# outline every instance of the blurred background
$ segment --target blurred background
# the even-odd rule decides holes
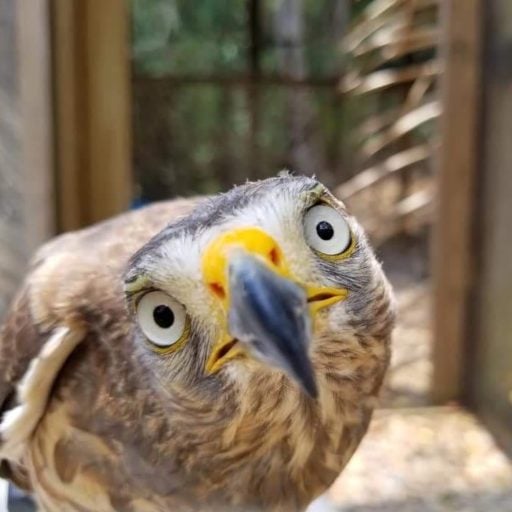
[[[313,512],[512,511],[512,423],[512,99],[512,3],[508,0],[135,0],[0,0],[0,319],[23,275],[30,255],[39,244],[59,232],[80,228],[119,212],[165,198],[215,193],[247,180],[274,176],[281,168],[315,175],[343,199],[366,227],[396,291],[399,310],[392,365],[371,429],[351,463],[329,492],[311,507]],[[30,510],[30,503],[12,498],[9,510]]]

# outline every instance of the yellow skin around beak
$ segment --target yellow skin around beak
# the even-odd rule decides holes
[[[214,346],[206,365],[206,373],[211,374],[217,372],[226,362],[246,354],[244,350],[228,331],[227,316],[230,306],[230,294],[228,276],[229,261],[233,252],[240,250],[258,258],[279,276],[289,279],[305,289],[309,306],[310,313],[313,319],[317,312],[346,298],[348,294],[348,290],[326,287],[319,287],[309,284],[300,282],[292,276],[281,249],[275,240],[261,229],[256,227],[249,227],[236,229],[223,233],[209,244],[202,259],[202,270],[204,282],[211,292],[220,302],[224,312],[222,320],[223,324],[223,332]]]

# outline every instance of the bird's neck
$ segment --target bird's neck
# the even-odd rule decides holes
[[[205,403],[189,413],[190,424],[186,427],[189,437],[193,431],[207,452],[202,453],[203,460],[208,461],[207,467],[229,467],[229,472],[223,484],[241,488],[249,489],[263,500],[283,502],[284,510],[296,509],[288,505],[292,499],[300,508],[326,489],[334,480],[348,461],[367,427],[375,401],[375,395],[382,379],[384,355],[363,359],[360,341],[354,338],[324,344],[323,348],[315,353],[314,358],[319,394],[317,399],[310,398],[286,376],[277,372],[253,372],[237,387],[230,388],[226,397],[221,397],[217,403]],[[382,347],[382,343],[376,342],[377,346]],[[197,417],[198,410],[204,411]]]

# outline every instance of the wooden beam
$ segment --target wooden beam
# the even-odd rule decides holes
[[[511,132],[512,126],[512,70],[510,54],[512,37],[512,13],[510,0],[486,0],[485,5],[485,46],[483,82],[483,103],[479,192],[479,212],[478,221],[475,225],[478,238],[475,248],[478,254],[478,279],[474,295],[475,312],[474,330],[477,338],[472,344],[465,398],[489,427],[500,444],[512,455],[512,346],[509,339],[512,329],[512,231],[511,227],[512,211],[512,175],[510,165],[512,158]]]
[[[81,163],[84,159],[86,129],[79,137],[82,118],[82,104],[79,97],[81,84],[84,78],[83,66],[79,64],[78,43],[78,28],[76,24],[77,12],[77,1],[53,0],[53,19],[54,45],[53,49],[55,68],[56,121],[58,137],[57,149],[58,183],[59,228],[64,231],[80,227],[86,222],[86,217],[80,197],[80,191],[84,190],[85,184],[80,182],[80,175]]]
[[[18,49],[18,73],[20,97],[21,130],[22,150],[20,170],[22,175],[23,195],[24,201],[23,210],[24,220],[23,225],[26,248],[29,253],[55,233],[55,208],[53,134],[53,117],[51,71],[51,38],[48,0],[18,0],[16,4],[17,41]]]
[[[132,185],[131,158],[131,92],[129,5],[123,0],[104,1],[100,0],[53,0],[55,82],[56,92],[57,179],[59,212],[58,220],[60,230],[75,229],[108,217],[126,209],[130,203]]]
[[[235,87],[233,88],[246,87],[251,85],[264,86],[277,86],[303,88],[319,88],[323,87],[330,88],[336,87],[341,79],[341,76],[336,76],[321,78],[310,77],[298,78],[278,74],[260,73],[256,75],[252,73],[240,73],[233,75],[227,75],[223,73],[217,73],[203,74],[199,73],[189,74],[168,74],[161,76],[135,75],[134,80],[137,86],[152,87],[185,87],[211,85],[222,87]]]
[[[478,160],[478,148],[482,51],[481,22],[483,0],[448,0],[442,3],[443,36],[441,49],[444,57],[444,72],[441,79],[441,97],[442,103],[441,134],[442,146],[439,153],[437,215],[434,226],[433,255],[434,299],[433,398],[436,403],[461,398],[466,358],[465,347],[470,333],[467,328],[469,324],[468,305],[474,277],[473,224],[475,212],[475,188]]]

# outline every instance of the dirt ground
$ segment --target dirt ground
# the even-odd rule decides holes
[[[430,351],[431,342],[430,323],[430,298],[426,256],[429,252],[426,239],[402,239],[392,242],[380,252],[385,268],[394,286],[399,309],[397,326],[394,338],[394,352],[387,382],[382,394],[381,407],[376,413],[368,434],[346,469],[333,486],[328,494],[310,507],[311,512],[512,512],[512,463],[498,448],[490,435],[473,416],[455,405],[443,408],[429,407],[428,393],[431,376]]]

